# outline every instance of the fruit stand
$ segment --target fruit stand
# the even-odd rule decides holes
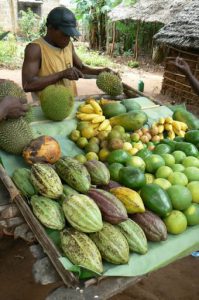
[[[199,201],[193,190],[191,195],[187,190],[186,186],[199,181],[190,169],[186,173],[185,183],[181,181],[176,173],[180,173],[180,163],[184,158],[184,167],[189,168],[198,168],[198,156],[196,145],[181,145],[188,127],[184,122],[172,119],[173,111],[139,93],[132,98],[122,100],[134,114],[133,120],[127,119],[130,115],[120,118],[125,113],[119,103],[104,99],[100,96],[98,102],[91,96],[76,102],[73,110],[68,117],[62,121],[56,122],[51,121],[44,116],[40,106],[34,108],[34,118],[30,124],[36,136],[51,136],[60,144],[62,158],[66,155],[67,159],[60,158],[55,164],[57,173],[70,187],[65,190],[67,199],[72,199],[73,205],[80,197],[93,213],[89,215],[83,206],[79,217],[80,221],[72,219],[75,208],[67,201],[63,202],[63,208],[68,224],[81,232],[88,232],[102,253],[96,232],[101,232],[101,214],[105,221],[103,228],[107,230],[117,223],[116,230],[112,234],[123,232],[126,239],[122,236],[120,242],[126,245],[128,239],[124,232],[128,229],[120,227],[120,223],[127,222],[127,212],[131,218],[130,226],[144,225],[139,217],[146,213],[151,223],[157,223],[158,227],[153,227],[154,235],[147,234],[146,226],[143,230],[134,226],[137,241],[132,240],[131,249],[132,253],[124,246],[121,257],[121,263],[117,262],[119,255],[113,263],[110,259],[103,263],[103,272],[94,265],[95,273],[91,266],[91,260],[89,268],[76,262],[70,263],[73,259],[67,251],[71,247],[68,243],[64,254],[50,232],[46,230],[47,222],[37,214],[38,197],[41,203],[45,200],[40,196],[30,199],[22,194],[22,189],[17,188],[18,179],[14,180],[13,173],[16,169],[28,168],[27,161],[32,159],[31,152],[27,147],[22,156],[9,154],[1,150],[0,154],[4,167],[0,166],[0,177],[10,194],[11,198],[18,206],[23,216],[51,261],[67,288],[63,287],[60,291],[65,299],[107,299],[132,285],[149,273],[190,254],[193,251],[198,250],[199,244],[198,234],[199,230],[198,214],[190,220],[188,216],[186,221],[182,213],[192,205],[198,206]],[[108,128],[108,135],[120,123],[128,132],[133,125],[134,129],[131,136],[126,134],[122,143],[115,135],[107,150],[106,137],[102,138],[100,145],[105,144],[104,148],[90,147],[88,140],[95,137],[95,131],[103,132]],[[82,177],[83,183],[76,188],[73,184],[68,182],[62,168],[71,162],[69,157],[76,157],[76,166],[81,165],[80,170],[85,165],[91,177],[92,186],[87,187],[87,172]],[[31,179],[41,196],[47,197],[41,188],[38,178],[42,174],[54,174],[54,170],[49,165],[41,166],[36,163],[32,168]],[[111,164],[124,164],[128,159],[128,163],[120,173],[119,184],[107,187],[111,179],[116,181],[118,174],[115,167],[111,169]],[[173,194],[179,192],[178,188],[173,192],[172,188],[179,185],[189,194],[180,205]],[[171,200],[174,211],[178,211],[181,217],[174,216],[183,223],[176,228],[171,224],[172,220],[167,218],[172,211]],[[77,128],[77,120],[90,122],[94,125],[90,131]],[[164,155],[175,152],[176,169],[171,172],[169,157]],[[58,196],[54,196],[55,191],[50,188],[56,184],[51,183],[48,192],[48,198],[57,199],[62,194],[57,187]],[[147,147],[140,148],[141,143],[135,141],[139,134],[143,144],[148,143]],[[95,204],[90,203],[87,196],[94,199],[100,209],[101,213]],[[159,205],[150,202],[152,198],[161,199]],[[111,201],[113,214],[108,215],[107,211]],[[146,123],[151,131],[140,131]],[[153,151],[151,158],[144,157],[148,151]],[[113,115],[112,103],[119,116]],[[145,174],[140,163],[144,160],[145,166]],[[172,143],[175,135],[181,138]],[[83,132],[83,136],[77,136],[77,131]],[[193,141],[191,134],[187,135],[187,139]],[[106,110],[100,111],[102,106],[106,104]],[[86,220],[91,220],[92,225],[86,224]],[[132,157],[138,157],[142,158],[135,161]],[[46,184],[48,178],[46,177],[42,184]],[[102,185],[106,185],[106,190],[102,190]],[[67,176],[69,177],[70,169],[68,167]],[[164,130],[168,138],[163,137]],[[155,220],[154,212],[159,216]],[[115,198],[120,200],[116,205]],[[145,207],[153,213],[145,211]],[[85,216],[85,224],[81,223]],[[75,173],[77,179],[80,173]],[[192,225],[187,228],[187,222]],[[171,189],[167,194],[166,189]],[[107,203],[102,205],[102,200]],[[102,206],[106,204],[106,210]],[[155,132],[157,126],[159,131]],[[191,201],[189,195],[193,196]],[[63,243],[69,242],[65,239]],[[192,156],[192,160],[187,158]],[[50,189],[52,193],[49,197]],[[176,148],[171,147],[175,144]],[[84,151],[88,152],[85,156]],[[96,178],[95,173],[99,174]],[[158,162],[154,160],[158,158]],[[15,183],[11,180],[11,176]]]

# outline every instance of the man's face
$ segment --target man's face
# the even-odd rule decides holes
[[[55,46],[62,49],[66,47],[66,45],[67,47],[70,41],[70,36],[65,35],[63,32],[58,29],[51,28],[53,29],[50,30],[50,34],[53,42]]]

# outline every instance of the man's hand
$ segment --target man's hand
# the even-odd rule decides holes
[[[26,104],[22,104],[20,100],[17,98],[11,96],[7,96],[1,101],[0,106],[0,116],[2,116],[2,118],[18,118],[22,116],[24,116],[28,109],[27,105]]]
[[[177,57],[175,61],[175,64],[180,71],[185,75],[189,74],[191,71],[189,66],[186,62],[186,61],[179,57]]]
[[[100,74],[101,72],[105,72],[114,73],[112,74],[117,75],[121,80],[121,77],[119,73],[114,71],[111,69],[107,67],[106,68],[102,68],[99,73]]]
[[[78,80],[79,78],[83,78],[84,76],[82,72],[75,67],[71,67],[73,68],[69,68],[63,71],[63,77],[69,80]]]

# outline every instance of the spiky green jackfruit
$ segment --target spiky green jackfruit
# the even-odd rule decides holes
[[[96,83],[99,89],[101,89],[101,90],[109,95],[113,96],[117,96],[122,94],[123,90],[122,82],[118,76],[112,73],[106,72],[102,72],[98,75]]]
[[[20,99],[22,103],[27,103],[27,100],[26,95],[22,88],[17,84],[13,81],[9,80],[4,80],[0,81],[0,100],[6,96],[12,96]]]
[[[44,114],[48,119],[55,121],[60,121],[66,118],[71,112],[73,108],[74,104],[74,98],[70,89],[65,87],[61,85],[51,85],[47,87],[40,93],[40,97],[41,107]]]
[[[9,153],[16,154],[21,154],[25,146],[27,146],[33,138],[33,134],[31,128],[27,122],[25,121],[23,117],[22,117],[18,119],[11,119],[0,122],[0,148]]]

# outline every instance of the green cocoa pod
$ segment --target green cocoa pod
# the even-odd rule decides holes
[[[90,175],[89,174],[85,166],[73,158],[65,156],[58,160],[55,165],[58,175],[70,186],[79,192],[83,193],[87,193],[90,187],[91,181]]]
[[[79,194],[80,195],[73,195],[68,197],[64,200],[62,205],[65,216],[68,222],[76,229],[83,232],[96,232],[102,229],[103,226],[101,213],[96,203],[90,198],[88,196]]]
[[[126,239],[119,229],[117,227],[105,222],[104,221],[102,230],[98,232],[90,234],[90,237],[96,245],[100,252],[103,259],[111,263],[116,264],[124,264],[128,263],[129,257],[129,247]]]
[[[29,169],[25,168],[18,168],[13,172],[12,179],[14,183],[21,193],[22,195],[26,197],[30,197],[36,194],[37,194],[36,190],[33,185],[31,181],[30,175],[31,173]]]
[[[103,272],[103,270],[102,259],[99,251],[96,246],[92,241],[87,235],[76,230],[72,228],[64,229],[61,233],[61,242],[62,248],[65,254],[70,261],[74,264],[85,268],[99,274]]]
[[[50,165],[46,164],[37,163],[32,166],[31,171],[31,180],[34,186],[38,192],[42,195],[53,199],[57,199],[62,195],[63,191],[63,187],[61,181],[59,177],[55,171]]]
[[[63,229],[65,225],[65,221],[64,214],[62,210],[60,204],[55,201],[45,197],[39,196],[35,196],[31,197],[31,204],[33,211],[34,214],[43,225],[47,227],[52,229],[61,230]]]

